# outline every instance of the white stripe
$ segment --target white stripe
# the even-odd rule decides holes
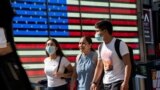
[[[68,12],[67,15],[69,17],[80,17],[80,13],[74,12]]]
[[[45,43],[46,42],[48,38],[46,37],[14,37],[15,42],[44,42]],[[71,42],[75,42],[79,41],[80,37],[79,38],[73,37],[75,38],[66,38],[68,37],[62,38],[58,38],[52,37],[55,39],[59,42],[65,42],[70,43]]]
[[[113,30],[118,31],[138,31],[138,28],[133,26],[123,26],[125,27],[121,26],[113,26]],[[95,27],[94,26],[90,26],[84,25],[82,26],[82,30],[90,30],[91,32],[91,30],[95,31]]]
[[[42,56],[46,55],[45,50],[19,50],[17,51],[18,55],[23,56]],[[63,50],[64,54],[70,56],[76,55],[80,53],[80,51],[78,50]]]
[[[113,30],[116,31],[138,31],[138,28],[133,26],[113,26]],[[94,25],[90,26],[91,25],[82,25],[82,30],[95,31],[95,29]],[[81,26],[79,25],[68,25],[69,30],[81,30]]]
[[[41,38],[43,37],[39,38],[41,37],[14,37],[15,42],[44,42],[45,43],[47,39],[46,37]],[[56,38],[54,37],[58,42],[63,43],[78,43],[80,39],[80,37],[76,38],[77,37],[69,38],[71,37],[66,38],[68,37],[62,38]],[[138,37],[136,38],[119,38],[121,39],[125,42],[133,42],[138,43],[139,42]],[[93,42],[96,42],[94,43],[98,42],[100,41],[98,41],[94,38],[92,38]]]
[[[129,3],[131,4],[123,3],[110,3],[110,7],[125,8],[136,8],[136,4],[133,4]]]
[[[22,51],[19,50],[17,51],[18,55],[23,56],[40,56],[38,55],[45,56],[46,55],[45,50],[22,50],[24,51],[20,50]],[[80,50],[63,50],[64,54],[67,56],[75,56],[79,54],[80,52]],[[133,49],[134,54],[139,54],[139,50],[135,49],[134,51]]]
[[[108,5],[109,7],[108,2],[100,2],[88,1],[81,1],[81,5],[92,6],[99,6],[108,7]]]
[[[66,0],[67,2],[67,4],[74,5],[79,5],[79,1],[77,0]]]
[[[68,29],[71,30],[80,30],[81,26],[79,25],[68,25]]]
[[[102,19],[100,18],[104,19],[105,17],[105,19],[109,18],[109,15],[107,14],[96,14],[86,13],[82,13],[82,17],[85,18],[98,18]]]
[[[93,13],[81,13],[83,19],[84,18],[92,18],[96,19],[94,18],[99,19],[108,19],[109,18],[109,14],[106,13],[106,14],[99,13],[101,14]],[[116,14],[111,14],[111,18],[114,19],[119,19],[132,20],[137,20],[137,16],[135,15],[128,15],[118,14],[114,15]],[[75,18],[79,17],[78,18],[80,17],[80,13],[74,12],[71,12],[67,13],[69,17],[77,17]]]
[[[109,15],[108,14],[104,14],[100,13],[102,14],[90,13],[81,13],[82,17],[85,18],[100,18],[104,19],[105,18],[109,18]],[[78,17],[79,18],[80,17],[80,13],[76,12],[68,12],[67,15],[68,13],[68,17],[73,17],[77,18]]]
[[[38,64],[22,64],[23,67],[25,67],[23,68],[27,70],[28,69],[32,70],[37,69],[44,69],[44,64],[42,63]],[[74,66],[74,63],[71,63],[72,66]]]
[[[120,26],[114,26],[113,29],[115,31],[138,31],[138,28],[137,27],[127,26],[126,27]]]
[[[136,38],[118,38],[120,39],[127,43],[138,43],[139,42],[139,38],[138,37]],[[93,42],[103,42],[101,41],[96,40],[98,39],[93,38],[92,37]]]
[[[108,7],[108,2],[103,3],[105,2],[101,2],[87,1],[81,1],[81,3],[80,1],[81,5],[91,6],[95,6]],[[67,4],[72,5],[79,5],[79,4],[78,0],[67,0]]]
[[[24,69],[43,69],[44,68],[44,64],[23,64],[22,67],[23,65]]]
[[[109,7],[109,3],[107,2],[102,2],[98,1],[100,2],[95,1],[97,2],[91,1],[81,1],[80,4],[86,6],[96,6],[105,7]],[[126,3],[115,3],[111,2],[110,5],[110,7],[125,8],[136,8],[136,4]],[[67,0],[67,4],[75,5],[79,5],[79,4],[78,0]]]
[[[137,16],[135,15],[117,15],[119,14],[115,15],[112,14],[111,17],[113,19],[119,19],[132,20],[137,20]]]

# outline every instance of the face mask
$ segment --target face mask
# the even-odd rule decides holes
[[[98,35],[96,32],[95,37],[98,41],[103,41],[103,37],[99,34]]]
[[[47,51],[49,55],[54,54],[56,51],[55,46],[46,46],[46,51]]]

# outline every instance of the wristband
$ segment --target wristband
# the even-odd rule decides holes
[[[97,83],[95,82],[93,82],[91,83],[97,85]]]

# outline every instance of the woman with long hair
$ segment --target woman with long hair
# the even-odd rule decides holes
[[[64,55],[57,40],[55,39],[48,39],[46,43],[46,48],[45,48],[47,56],[44,61],[45,66],[44,69],[45,73],[47,77],[47,86],[48,90],[67,90],[68,86],[67,88],[67,81],[63,78],[67,78],[71,77],[73,71],[72,66],[70,62],[68,60]],[[67,69],[68,73],[64,73],[65,69]]]

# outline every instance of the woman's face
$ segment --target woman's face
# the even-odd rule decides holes
[[[46,49],[45,47],[47,53],[50,55],[52,55],[56,53],[57,48],[55,43],[51,40],[47,41],[46,45]]]
[[[81,52],[85,52],[91,49],[91,44],[89,44],[85,38],[81,38],[79,42],[79,48]]]

